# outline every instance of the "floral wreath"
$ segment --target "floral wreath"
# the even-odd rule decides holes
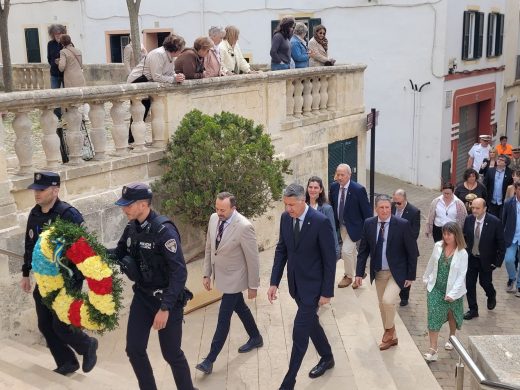
[[[95,236],[88,233],[85,228],[64,220],[58,219],[41,233],[33,251],[32,264],[35,279],[44,303],[49,309],[55,312],[61,322],[77,327],[100,332],[114,330],[118,324],[118,313],[121,306],[122,280],[118,277],[119,273],[113,260],[107,256],[105,248],[99,244]],[[76,281],[73,269],[74,265],[86,280],[89,288],[88,293],[72,288]]]

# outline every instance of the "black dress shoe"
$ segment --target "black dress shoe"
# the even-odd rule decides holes
[[[203,373],[208,375],[212,373],[213,365],[213,363],[207,359],[204,359],[202,362],[196,365],[196,369],[203,372]]]
[[[479,316],[478,312],[472,311],[470,310],[466,312],[463,317],[466,320],[471,320],[471,319],[479,317]]]
[[[87,351],[83,356],[82,368],[83,372],[87,373],[91,371],[94,367],[96,364],[97,360],[97,356],[96,352],[98,347],[98,340],[92,337],[90,341],[90,344]]]
[[[71,374],[78,370],[80,366],[78,362],[74,362],[67,362],[55,369],[53,371],[61,375],[66,375]]]
[[[241,353],[245,353],[250,351],[256,348],[259,348],[263,346],[263,339],[261,335],[257,336],[259,337],[249,339],[245,344],[240,347],[239,346],[238,352]]]
[[[496,297],[492,297],[487,299],[487,306],[488,310],[493,310],[496,306]]]
[[[316,378],[323,375],[327,370],[333,368],[335,364],[335,362],[333,358],[326,360],[322,358],[318,364],[314,367],[313,367],[309,373],[309,377],[312,378]]]
[[[409,302],[407,301],[409,300],[405,300],[403,298],[400,302],[400,306],[402,307],[407,306]]]

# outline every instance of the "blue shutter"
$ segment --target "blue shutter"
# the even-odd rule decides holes
[[[491,14],[488,14],[488,21],[487,26],[488,26],[486,46],[486,56],[489,57],[493,56],[494,54],[492,51],[492,44],[493,34],[496,32],[492,30],[492,21],[493,13],[489,13]]]
[[[504,24],[504,14],[497,14],[497,23],[496,36],[495,51],[495,55],[498,56],[502,55],[503,49]]]
[[[474,58],[476,59],[482,57],[483,47],[484,25],[484,13],[480,12],[475,12],[475,37]]]
[[[464,11],[463,22],[463,29],[462,50],[462,56],[461,56],[463,60],[467,60],[468,58],[469,46],[469,36],[470,16],[470,12],[468,11]]]

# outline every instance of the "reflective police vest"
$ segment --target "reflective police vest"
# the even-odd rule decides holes
[[[161,253],[161,247],[154,241],[165,228],[164,223],[170,223],[178,231],[174,223],[164,216],[158,215],[145,226],[140,233],[137,230],[137,226],[134,222],[129,224],[127,247],[130,254],[135,260],[140,274],[140,280],[136,280],[137,284],[145,288],[155,289],[166,288],[169,284],[169,266],[167,261]]]

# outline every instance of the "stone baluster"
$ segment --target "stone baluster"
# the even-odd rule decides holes
[[[336,110],[337,98],[337,76],[333,74],[330,78],[328,86],[328,96],[327,109],[330,111],[334,111]]]
[[[68,148],[69,160],[69,165],[80,165],[84,163],[82,158],[83,140],[84,138],[80,131],[80,128],[82,119],[82,115],[79,111],[77,106],[67,106],[65,111],[63,115],[64,115],[67,125],[67,132],[66,139]]]
[[[295,89],[294,84],[294,80],[290,79],[286,81],[286,115],[291,117],[294,113],[294,91]]]
[[[28,89],[31,90],[36,89],[37,87],[37,80],[35,72],[35,69],[31,67],[32,68],[27,68],[28,80]]]
[[[20,69],[17,67],[13,67],[12,78],[13,76],[13,88],[16,90],[21,90],[21,76]]]
[[[312,107],[312,86],[310,78],[305,78],[303,82],[303,115],[309,115],[311,111]]]
[[[294,116],[297,117],[301,117],[302,115],[303,99],[302,92],[303,94],[303,83],[301,79],[296,79],[294,83]]]
[[[19,167],[18,174],[21,175],[25,175],[31,173],[33,169],[32,165],[33,155],[33,144],[31,136],[32,124],[28,114],[28,110],[21,110],[15,113],[15,118],[12,124],[16,137],[14,146],[15,152],[18,158]]]
[[[162,148],[166,146],[169,135],[166,132],[166,125],[165,127],[166,120],[165,115],[166,95],[164,94],[153,95],[152,100],[151,108],[152,120],[151,124],[152,130],[152,139],[154,147]]]
[[[131,128],[132,134],[134,138],[133,148],[132,152],[141,152],[145,151],[145,136],[146,126],[144,122],[144,116],[145,108],[141,101],[145,96],[136,96],[131,98],[131,103],[130,110],[132,118],[132,123]]]
[[[110,111],[111,118],[113,123],[112,130],[112,136],[114,143],[115,149],[116,149],[114,154],[117,156],[122,156],[128,154],[128,139],[129,131],[128,127],[125,122],[125,111],[123,107],[123,102],[118,100],[112,101],[112,107]]]
[[[27,90],[29,89],[29,85],[30,79],[29,81],[29,76],[28,72],[26,68],[22,68],[22,88],[23,90]]]
[[[57,167],[61,161],[60,146],[60,141],[56,131],[58,120],[52,109],[48,107],[41,110],[40,122],[43,134],[42,141],[43,150],[46,156],[46,167],[52,170]]]
[[[311,108],[313,113],[317,113],[320,107],[320,98],[321,100],[320,91],[320,77],[316,76],[312,78],[312,104]]]
[[[320,82],[321,82],[320,89],[320,102],[319,109],[321,110],[325,110],[327,109],[328,97],[328,85],[329,85],[327,76],[322,76]]]
[[[90,133],[91,139],[95,153],[94,160],[102,160],[106,158],[106,146],[107,142],[106,138],[105,121],[105,113],[104,104],[101,102],[94,102],[90,104],[89,118],[92,126]]]

